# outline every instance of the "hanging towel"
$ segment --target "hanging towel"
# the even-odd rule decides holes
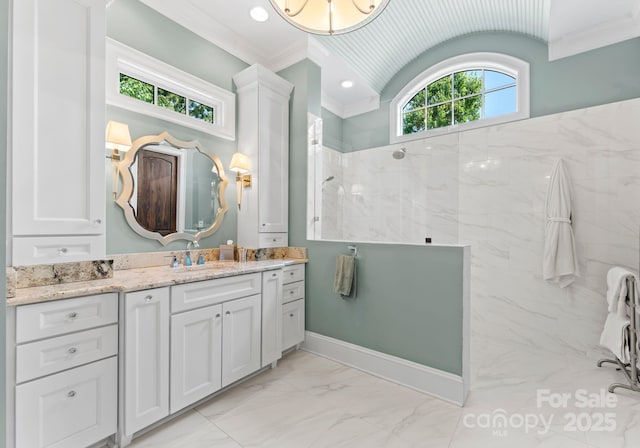
[[[616,313],[609,313],[607,317],[603,331],[600,340],[600,345],[609,350],[621,361],[626,364],[630,362],[630,335],[629,337],[630,320],[626,317],[622,317]]]
[[[609,270],[607,274],[607,293],[608,311],[611,313],[617,313],[620,317],[624,317],[627,315],[625,302],[626,302],[628,290],[627,282],[630,281],[636,282],[636,278],[633,273],[621,267],[614,267]],[[634,295],[638,295],[637,286],[634,290]]]
[[[574,233],[571,225],[572,205],[571,184],[562,159],[558,159],[551,174],[547,191],[545,209],[546,214],[544,250],[543,255],[543,278],[552,284],[556,284],[562,288],[569,286],[579,275],[579,270],[575,247]]]
[[[334,277],[334,292],[344,297],[355,295],[356,262],[355,257],[350,255],[338,255],[336,263],[336,269]]]

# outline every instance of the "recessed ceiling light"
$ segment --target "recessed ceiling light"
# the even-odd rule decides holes
[[[341,82],[341,86],[344,88],[349,88],[353,87],[354,84],[353,81],[349,80],[345,80]]]
[[[255,6],[257,7],[253,7],[250,11],[250,15],[255,21],[260,22],[264,22],[269,19],[269,15],[268,13],[263,7],[259,6]]]

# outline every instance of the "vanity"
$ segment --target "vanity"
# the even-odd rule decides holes
[[[103,442],[127,446],[134,437],[266,368],[275,367],[283,352],[300,344],[304,338],[304,259],[274,259],[242,263],[212,262],[205,265],[173,269],[165,266],[118,270],[108,279],[21,289],[7,303],[9,335],[8,352],[10,401],[15,405],[15,420],[9,424],[9,435],[15,447],[84,447]]]

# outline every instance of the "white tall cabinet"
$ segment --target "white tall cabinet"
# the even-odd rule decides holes
[[[243,190],[242,207],[238,215],[238,244],[248,247],[280,247],[288,245],[288,175],[289,131],[289,100],[293,85],[269,70],[256,64],[235,75],[233,79],[237,87],[238,107],[238,149],[250,157],[253,186]]]
[[[69,261],[95,260],[105,257],[105,183],[104,179],[105,73],[105,0],[13,0],[12,12],[11,152],[11,201],[12,265],[25,265]]]

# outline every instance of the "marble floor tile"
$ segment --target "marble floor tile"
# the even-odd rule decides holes
[[[189,411],[154,430],[134,440],[130,446],[133,448],[207,448],[213,446],[223,448],[241,448],[241,445],[232,439],[215,425],[197,412],[193,411]]]
[[[284,356],[275,369],[267,370],[202,404],[194,409],[133,441],[133,448],[265,447],[292,448],[601,448],[637,448],[640,444],[640,396],[624,391],[615,394],[615,407],[602,410],[614,413],[615,427],[608,431],[594,431],[571,427],[568,414],[588,413],[592,420],[601,409],[581,409],[575,398],[576,391],[585,390],[589,393],[598,393],[620,378],[615,369],[598,368],[590,364],[570,362],[564,370],[555,371],[538,382],[526,381],[492,384],[472,390],[464,409],[454,405],[307,352],[297,351]],[[539,390],[547,390],[551,393],[574,393],[567,405],[558,408],[537,402]],[[494,427],[486,424],[487,420],[501,415],[509,419],[507,425]],[[518,416],[534,416],[538,418],[527,427],[519,425]]]

